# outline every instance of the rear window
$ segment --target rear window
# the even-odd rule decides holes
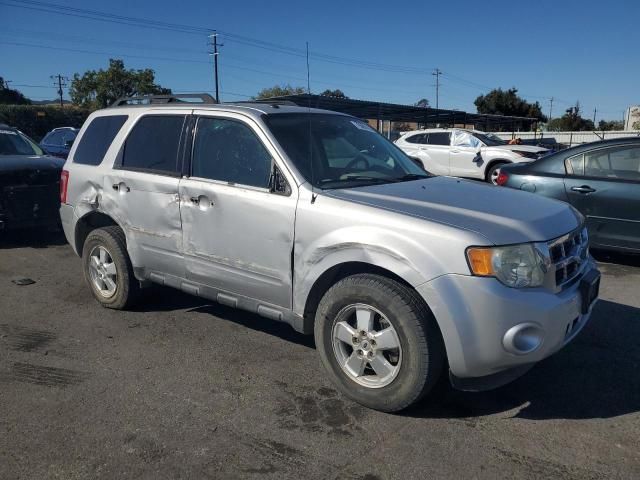
[[[95,165],[99,165],[102,161],[109,147],[117,134],[127,119],[127,115],[116,115],[112,116],[104,116],[93,119],[85,131],[75,152],[73,160],[76,164]]]
[[[149,115],[141,118],[132,129],[125,143],[121,166],[126,169],[154,171],[160,173],[169,173],[174,174],[178,172],[178,150],[182,129],[185,119],[185,115]]]

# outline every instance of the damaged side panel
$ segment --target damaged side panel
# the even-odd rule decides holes
[[[181,254],[182,248],[182,230],[178,190],[179,178],[134,171],[114,170],[111,175],[105,175],[100,210],[112,217],[124,230],[131,262],[134,267],[142,267],[146,271],[158,271],[177,276],[184,277],[184,262]]]

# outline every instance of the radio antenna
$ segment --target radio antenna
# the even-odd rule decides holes
[[[315,201],[317,196],[315,193],[314,163],[313,159],[312,136],[311,106],[310,74],[309,59],[309,44],[307,40],[306,45],[306,57],[307,79],[307,91],[308,101],[307,105],[308,111],[309,140],[309,158],[310,164],[311,186],[311,195],[312,193],[311,201],[312,205]]]

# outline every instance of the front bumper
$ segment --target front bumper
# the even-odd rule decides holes
[[[517,289],[506,287],[496,279],[450,274],[437,278],[418,287],[418,291],[430,307],[438,323],[444,339],[452,376],[460,380],[483,377],[489,380],[510,377],[508,370],[525,372],[527,367],[553,354],[573,339],[589,320],[593,304],[587,313],[581,314],[581,296],[578,281],[559,293],[553,293],[543,288]],[[594,261],[590,260],[583,272],[595,269]],[[507,382],[496,380],[494,387]]]

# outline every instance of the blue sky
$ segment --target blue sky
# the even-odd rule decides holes
[[[424,96],[435,106],[434,67],[442,70],[439,106],[475,112],[474,98],[494,87],[515,87],[530,101],[539,101],[548,114],[550,97],[554,97],[553,116],[559,115],[578,99],[588,119],[597,107],[597,119],[621,119],[626,106],[640,103],[640,27],[640,2],[624,1],[595,2],[585,1],[492,2],[358,1],[295,2],[290,0],[266,2],[191,0],[176,1],[88,0],[44,0],[27,4],[17,0],[0,0],[0,74],[31,98],[40,99],[56,97],[49,76],[60,73],[67,76],[107,66],[108,58],[122,58],[128,68],[154,68],[157,82],[176,91],[213,91],[213,76],[205,29],[219,29],[221,43],[220,68],[223,100],[245,99],[264,87],[284,83],[306,86],[305,41],[310,45],[311,90],[316,93],[328,88],[341,88],[349,97],[412,104]],[[68,14],[74,8],[198,27],[190,33],[125,25],[41,11],[45,4],[61,5]],[[256,47],[252,39],[276,45]],[[32,6],[29,10],[11,5]]]

